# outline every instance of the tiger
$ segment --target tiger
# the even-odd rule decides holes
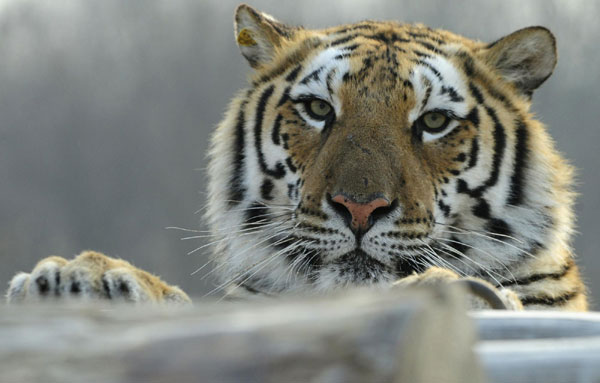
[[[542,123],[530,112],[533,92],[549,78],[557,62],[556,39],[548,29],[538,26],[520,29],[489,44],[423,25],[369,20],[323,29],[310,29],[285,24],[243,3],[235,10],[234,29],[237,46],[251,68],[247,87],[235,95],[212,137],[209,151],[207,221],[211,232],[213,272],[219,276],[218,289],[233,297],[278,296],[293,293],[325,293],[363,285],[395,288],[469,280],[488,286],[512,309],[588,310],[587,294],[570,245],[574,224],[573,168],[560,155]],[[186,292],[125,261],[87,250],[71,261],[55,256],[41,260],[31,273],[16,274],[6,295],[9,302],[40,300],[47,297],[112,299],[139,302],[190,302]]]

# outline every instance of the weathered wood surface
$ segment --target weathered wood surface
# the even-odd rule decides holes
[[[465,311],[461,291],[454,288],[449,290],[393,291],[357,291],[329,297],[213,304],[198,304],[193,308],[59,305],[27,306],[5,306],[0,309],[0,382],[329,382],[481,382],[482,376],[473,354],[474,328]]]
[[[191,308],[105,305],[100,304],[0,306],[0,382],[294,382],[483,382],[510,382],[600,382],[600,313],[585,314],[546,312],[487,312],[465,313],[463,296],[458,288],[447,290],[387,291],[356,291],[328,297],[225,303],[198,303]]]

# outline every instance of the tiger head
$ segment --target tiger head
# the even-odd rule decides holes
[[[490,44],[471,40],[448,32],[419,25],[367,21],[321,30],[290,27],[243,4],[235,13],[235,34],[240,51],[253,68],[248,89],[238,93],[214,135],[210,152],[208,217],[214,237],[214,260],[226,287],[243,287],[250,291],[272,292],[332,289],[349,285],[385,284],[435,265],[491,280],[505,280],[515,264],[526,264],[557,241],[567,242],[571,226],[570,169],[556,153],[544,129],[529,113],[532,92],[550,76],[556,64],[555,37],[542,26],[522,29]]]

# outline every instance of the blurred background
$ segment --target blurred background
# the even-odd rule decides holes
[[[191,275],[207,261],[207,252],[187,253],[203,244],[200,240],[180,241],[185,233],[164,228],[172,226],[194,229],[202,228],[201,214],[194,214],[204,206],[206,151],[208,139],[235,91],[245,86],[248,67],[234,43],[232,20],[237,1],[149,0],[0,0],[0,286],[5,286],[16,271],[29,271],[40,257],[55,254],[71,257],[84,249],[93,249],[126,259],[178,285],[192,295],[201,295],[215,287],[211,278],[202,278],[206,271]],[[489,42],[520,28],[532,25],[543,25],[551,29],[558,39],[559,63],[554,75],[534,94],[534,110],[556,140],[558,149],[578,168],[578,231],[574,245],[593,297],[600,297],[600,280],[594,277],[600,270],[600,230],[599,153],[600,133],[599,24],[600,2],[596,0],[509,0],[482,2],[474,0],[304,1],[249,1],[251,5],[289,23],[309,27],[322,27],[365,19],[387,19],[423,23]]]

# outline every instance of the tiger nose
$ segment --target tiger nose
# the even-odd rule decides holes
[[[345,217],[351,229],[355,232],[365,232],[374,224],[375,218],[373,213],[376,209],[390,207],[390,202],[385,198],[379,197],[365,203],[358,203],[346,195],[342,194],[337,194],[331,198],[332,205],[336,211]]]

